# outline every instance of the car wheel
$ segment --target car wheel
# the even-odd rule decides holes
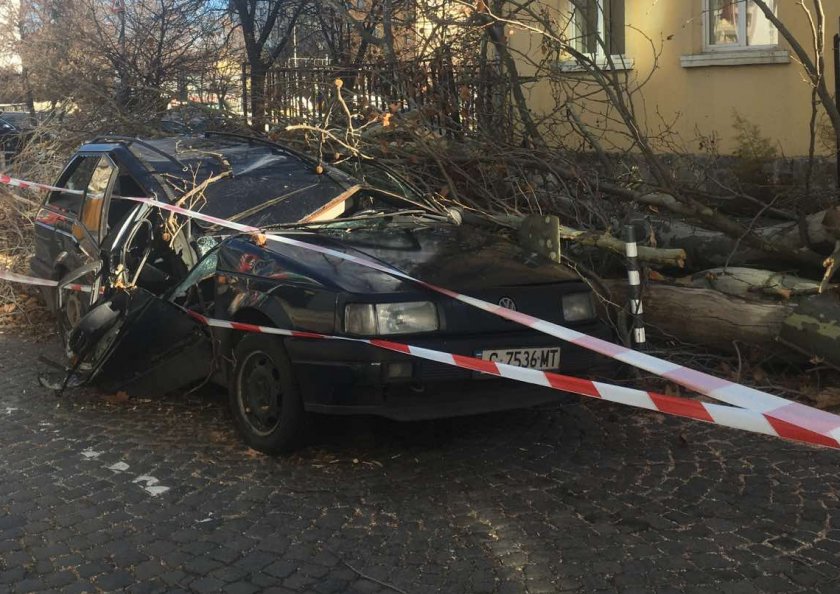
[[[243,338],[236,346],[233,353],[235,364],[229,391],[230,406],[236,424],[248,445],[260,451],[270,454],[289,452],[298,446],[304,433],[306,417],[287,355],[276,337],[250,335]]]
[[[69,346],[69,338],[72,331],[89,310],[90,306],[88,302],[85,298],[88,294],[72,291],[68,291],[62,301],[62,305],[57,313],[57,319],[58,331],[66,350]]]

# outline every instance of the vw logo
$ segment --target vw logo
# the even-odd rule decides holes
[[[514,300],[508,297],[503,297],[499,300],[498,305],[502,307],[514,311],[518,311]]]

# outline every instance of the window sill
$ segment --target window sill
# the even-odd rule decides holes
[[[789,51],[781,49],[765,49],[718,50],[700,54],[681,56],[680,60],[682,68],[688,68],[722,66],[734,66],[776,64],[789,64],[791,60]]]
[[[604,57],[598,57],[595,61],[595,65],[599,68],[603,70],[625,71],[634,69],[635,65],[635,59],[620,55],[609,56],[612,64]],[[586,72],[590,69],[573,60],[557,62],[556,67],[563,72]]]

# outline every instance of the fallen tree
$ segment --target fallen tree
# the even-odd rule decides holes
[[[712,289],[681,286],[662,283],[646,283],[643,293],[645,324],[662,337],[732,352],[738,343],[761,347],[779,352],[784,348],[775,344],[780,333],[784,322],[797,308],[793,302],[770,302],[731,296]],[[603,283],[610,291],[610,299],[617,303],[626,303],[627,284],[625,279],[604,279]]]

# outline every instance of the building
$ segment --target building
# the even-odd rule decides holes
[[[808,154],[811,111],[811,89],[790,46],[753,3],[740,0],[541,0],[554,21],[553,29],[574,48],[609,69],[609,62],[630,88],[641,86],[633,101],[641,124],[651,136],[670,137],[670,141],[682,143],[687,153],[708,151],[710,142],[720,154],[733,153],[737,147],[736,116],[749,123],[784,156],[799,156]],[[536,77],[527,90],[530,109],[539,117],[567,103],[608,148],[626,146],[626,141],[602,103],[603,96],[593,92],[588,77],[569,56],[536,66],[534,56],[540,56],[540,36],[524,27],[508,26],[510,45],[519,56],[520,75]],[[812,54],[813,36],[807,14],[795,0],[767,0],[778,16]],[[840,1],[824,0],[826,31],[826,72],[830,89],[834,89],[832,39],[840,24]],[[548,84],[542,76],[549,67],[560,84]],[[818,143],[818,151],[826,155],[832,151],[831,142]],[[577,129],[570,125],[568,133]]]

